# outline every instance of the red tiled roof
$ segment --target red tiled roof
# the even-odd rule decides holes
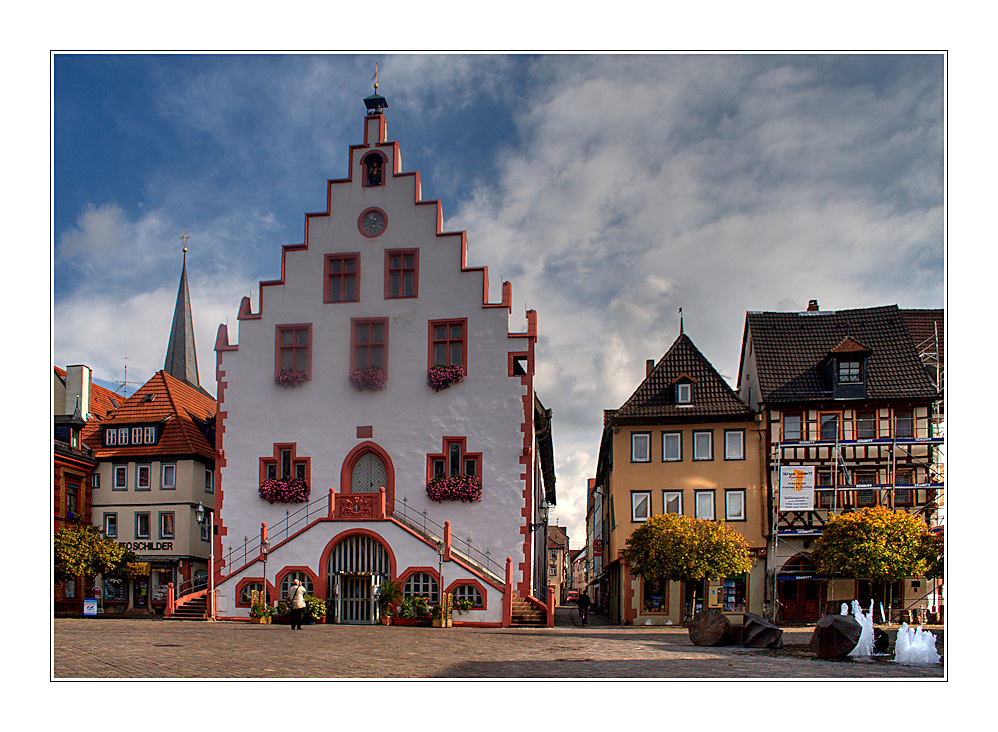
[[[214,460],[214,448],[198,424],[205,425],[214,417],[218,403],[204,392],[160,370],[100,424],[88,425],[83,432],[83,441],[93,449],[95,457],[99,459],[162,455],[199,455],[210,460]],[[124,426],[159,422],[164,424],[161,436],[156,445],[102,447],[101,427],[111,425]]]
[[[125,397],[93,382],[91,373],[90,390],[90,403],[88,411],[98,419],[103,419],[106,414],[116,409],[125,401]],[[54,372],[65,385],[67,375],[66,370],[54,365]]]

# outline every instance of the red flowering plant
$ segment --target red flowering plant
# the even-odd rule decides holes
[[[427,376],[427,380],[430,387],[437,392],[450,386],[451,384],[461,382],[466,374],[465,369],[461,365],[456,366],[437,364],[428,369]]]
[[[387,383],[387,376],[385,372],[382,368],[375,366],[356,369],[351,372],[350,379],[353,386],[359,390],[375,391],[384,389]]]
[[[476,475],[460,475],[446,476],[440,475],[430,480],[427,485],[427,494],[430,499],[437,502],[449,500],[459,500],[468,502],[481,500],[482,488],[481,480]]]
[[[289,369],[284,369],[277,372],[275,378],[275,382],[283,387],[298,386],[306,381],[306,376],[305,372]]]
[[[308,484],[301,478],[296,477],[285,480],[273,478],[265,480],[260,486],[259,493],[261,498],[271,503],[295,503],[307,501],[310,491]]]

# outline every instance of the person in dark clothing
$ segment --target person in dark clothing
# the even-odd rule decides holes
[[[582,626],[586,626],[591,602],[587,592],[582,592],[579,596],[577,603],[580,621]]]

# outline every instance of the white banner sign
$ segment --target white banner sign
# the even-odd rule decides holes
[[[779,511],[785,511],[814,510],[815,466],[785,466],[780,468],[780,492]]]

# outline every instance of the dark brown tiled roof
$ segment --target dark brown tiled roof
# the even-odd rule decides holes
[[[88,425],[83,432],[84,442],[90,446],[98,459],[119,458],[159,455],[199,455],[210,460],[214,460],[214,448],[197,423],[206,424],[214,417],[217,407],[216,401],[201,390],[171,376],[164,371],[159,371],[117,409],[99,424]],[[101,428],[112,425],[148,424],[157,422],[164,423],[163,431],[156,445],[116,447],[102,447]]]
[[[825,400],[832,398],[831,385],[826,383],[822,373],[821,363],[846,339],[851,339],[869,350],[867,362],[867,399],[935,398],[937,394],[918,355],[901,310],[895,305],[864,309],[800,312],[751,312],[747,313],[746,328],[751,337],[762,398],[766,402]]]
[[[901,309],[901,314],[913,339],[916,349],[920,354],[924,353],[923,362],[929,366],[930,376],[934,378],[936,361],[943,372],[945,364],[945,318],[943,309]]]
[[[737,395],[686,335],[681,334],[651,372],[621,408],[611,417],[615,420],[630,418],[693,418],[739,416],[752,416],[752,411]],[[686,376],[693,384],[693,402],[689,405],[677,405],[675,393],[675,382]]]

